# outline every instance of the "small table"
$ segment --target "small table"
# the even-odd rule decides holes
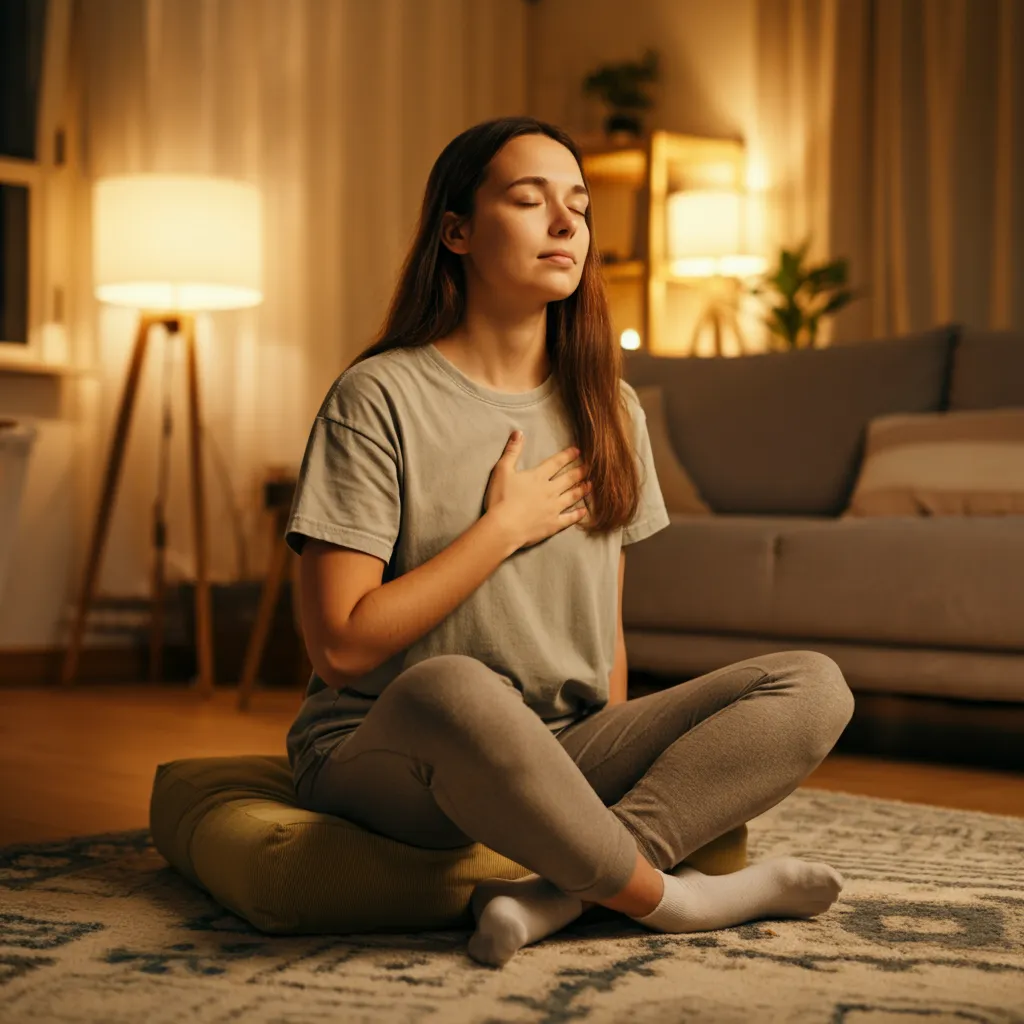
[[[254,625],[247,647],[239,685],[238,710],[248,710],[281,585],[289,568],[292,553],[285,540],[284,536],[297,482],[295,477],[271,480],[264,484],[264,507],[274,513],[274,540]],[[298,621],[296,625],[304,651],[304,643]],[[298,595],[293,591],[292,601],[297,603]]]

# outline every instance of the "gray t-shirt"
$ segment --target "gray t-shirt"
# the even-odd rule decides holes
[[[482,515],[488,478],[515,427],[525,432],[518,470],[530,469],[577,442],[554,375],[534,390],[518,393],[499,392],[476,383],[430,344],[381,352],[346,369],[332,385],[312,425],[285,534],[288,545],[298,554],[309,537],[376,555],[386,562],[384,584],[422,564],[447,547]],[[640,465],[642,493],[637,515],[625,529],[601,536],[589,536],[577,523],[508,557],[469,597],[432,630],[351,685],[334,690],[314,672],[287,740],[288,758],[297,773],[322,749],[354,730],[387,684],[406,668],[435,655],[458,653],[475,657],[508,680],[554,733],[607,703],[617,631],[617,578],[620,547],[642,540],[670,524],[654,467],[644,413],[632,386],[620,380],[633,418],[633,443]]]

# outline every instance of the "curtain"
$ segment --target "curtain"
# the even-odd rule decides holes
[[[774,246],[796,246],[810,233],[812,258],[848,257],[852,284],[867,293],[836,316],[830,338],[835,343],[902,334],[953,321],[977,328],[1024,328],[1024,203],[1019,185],[1024,176],[1024,11],[1017,0],[762,0],[757,5],[758,112],[751,156],[764,171],[767,233]]]
[[[79,75],[80,154],[85,180],[126,172],[204,173],[247,179],[263,191],[265,226],[265,297],[254,310],[199,315],[197,320],[211,578],[220,581],[258,574],[271,535],[269,517],[260,512],[260,485],[268,465],[297,468],[313,417],[332,380],[379,327],[412,234],[430,166],[447,142],[466,127],[487,118],[523,112],[523,0],[75,0],[75,42]],[[161,329],[153,329],[99,584],[101,592],[148,593],[152,501],[157,491],[157,461],[164,368],[168,368],[174,425],[168,511],[168,577],[188,578],[194,571],[187,463],[185,367],[180,345],[167,345]],[[135,313],[92,303],[89,281],[89,237],[84,229],[76,241],[80,309],[75,333],[78,362],[98,367],[98,377],[80,383],[79,414],[89,446],[81,485],[88,529],[81,529],[80,548],[87,544],[136,324]]]

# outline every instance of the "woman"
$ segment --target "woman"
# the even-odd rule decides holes
[[[664,933],[716,929],[763,917],[808,917],[825,911],[837,898],[843,880],[829,865],[782,856],[715,878],[680,865],[691,852],[779,803],[823,760],[852,716],[853,698],[835,662],[811,650],[754,657],[626,703],[627,668],[621,618],[625,549],[669,524],[636,391],[621,379],[621,354],[611,334],[580,153],[564,131],[529,117],[478,123],[446,146],[431,171],[416,236],[379,338],[337,378],[314,419],[286,535],[299,560],[301,622],[314,673],[287,742],[301,804],[419,847],[452,848],[478,841],[536,872],[518,881],[487,879],[472,894],[476,930],[467,950],[478,961],[497,966],[599,903]]]

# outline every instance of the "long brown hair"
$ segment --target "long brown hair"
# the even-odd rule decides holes
[[[613,337],[598,250],[594,242],[591,203],[585,211],[591,241],[578,286],[571,296],[547,303],[546,346],[555,380],[575,429],[575,441],[594,487],[587,499],[591,514],[578,525],[595,533],[613,531],[631,522],[639,505],[640,483],[629,431],[630,415],[619,385],[622,368],[621,349]],[[586,183],[581,154],[570,136],[557,126],[529,117],[505,117],[476,124],[458,135],[445,147],[431,168],[414,239],[402,267],[399,280],[377,339],[357,356],[349,366],[390,349],[423,345],[450,334],[462,320],[467,296],[461,257],[441,242],[442,218],[447,209],[467,218],[473,215],[476,190],[484,182],[490,160],[508,140],[523,134],[545,134],[571,150]]]

